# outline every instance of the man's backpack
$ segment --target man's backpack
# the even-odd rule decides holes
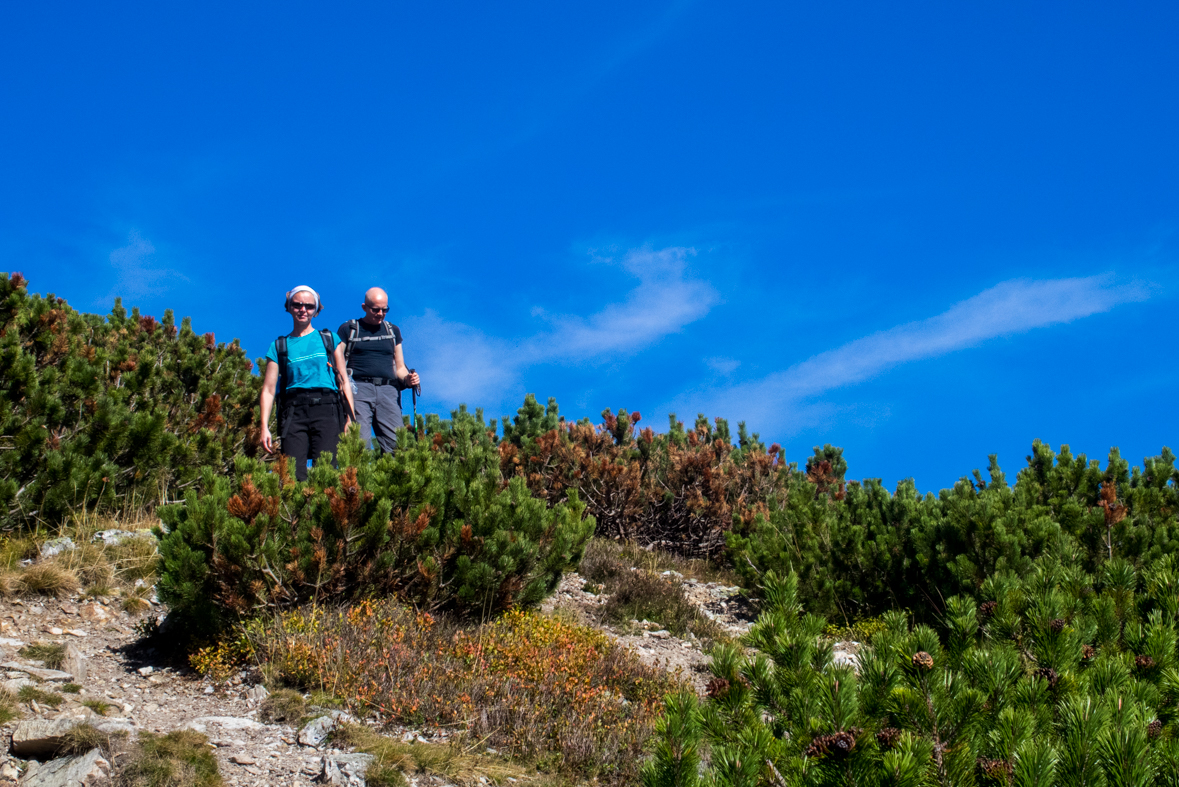
[[[278,358],[279,375],[277,397],[279,405],[277,409],[278,427],[279,435],[283,434],[283,412],[285,408],[283,401],[285,396],[288,382],[288,350],[287,335],[276,338],[276,351]],[[329,329],[320,329],[318,332],[324,345],[328,364],[335,371],[334,354],[335,350],[333,334]]]

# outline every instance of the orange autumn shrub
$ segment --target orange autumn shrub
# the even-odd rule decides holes
[[[642,665],[635,656],[595,630],[529,611],[510,611],[494,622],[462,630],[444,618],[436,618],[391,601],[364,601],[337,611],[309,607],[282,614],[266,625],[251,627],[250,638],[261,665],[279,680],[305,689],[320,690],[345,700],[354,710],[374,712],[388,723],[460,727],[491,746],[549,769],[559,768],[611,784],[631,784],[664,694],[680,682],[659,669]]]

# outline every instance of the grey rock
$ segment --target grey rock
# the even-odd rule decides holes
[[[40,680],[50,682],[71,682],[75,677],[69,672],[39,668],[15,662],[5,662],[0,664],[0,668],[27,673],[29,675]]]
[[[25,686],[37,686],[36,682],[30,678],[26,677],[5,680],[0,685],[4,691],[13,694],[19,694],[20,690]]]
[[[55,759],[43,764],[31,762],[20,782],[21,787],[95,787],[109,783],[110,765],[101,755],[97,748],[85,755]]]
[[[45,558],[52,557],[67,551],[71,551],[77,548],[75,544],[69,537],[62,537],[46,541],[42,546],[40,552],[40,557]]]
[[[336,728],[343,722],[349,722],[353,720],[350,715],[341,711],[331,711],[327,714],[313,719],[298,732],[298,741],[301,745],[311,747],[319,747]]]
[[[341,787],[362,787],[366,784],[365,775],[368,769],[375,760],[374,756],[369,754],[355,753],[353,754],[334,754],[323,757],[318,779],[321,783]]]
[[[244,754],[234,754],[229,758],[231,762],[240,765],[254,765],[257,761],[248,755]]]
[[[263,685],[258,685],[246,691],[246,698],[255,701],[260,701],[269,696],[269,692]]]
[[[92,540],[95,542],[101,542],[106,546],[115,546],[129,539],[140,538],[155,539],[154,534],[149,530],[133,531],[129,531],[118,529],[110,529],[97,532]]]
[[[137,669],[138,674],[145,677],[150,675],[154,672],[154,668],[151,666],[146,666]]]
[[[212,724],[228,730],[245,729],[264,729],[266,725],[250,719],[237,717],[223,716],[204,716],[193,719],[181,728],[191,729],[202,733],[206,732],[208,725]]]
[[[669,630],[657,630],[655,631],[646,632],[646,636],[647,635],[653,638],[662,639],[666,639],[671,636]]]
[[[63,671],[69,673],[73,678],[73,682],[80,684],[85,683],[88,673],[88,663],[87,659],[73,643],[67,643],[64,657],[62,665]]]
[[[35,757],[42,758],[56,756],[65,744],[65,735],[81,722],[77,719],[42,720],[38,719],[20,720],[13,731],[10,749],[11,754],[24,758]]]

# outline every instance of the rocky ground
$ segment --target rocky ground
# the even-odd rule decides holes
[[[655,622],[635,620],[622,627],[609,626],[601,621],[597,611],[609,598],[608,593],[594,594],[586,591],[586,580],[575,571],[565,575],[556,592],[542,604],[543,611],[568,613],[586,625],[599,628],[613,638],[633,650],[643,662],[679,672],[703,694],[708,681],[707,670],[711,658],[704,653],[708,645],[692,634],[682,637],[674,636]],[[726,635],[735,638],[747,632],[751,626],[755,615],[740,593],[739,587],[687,578],[675,571],[666,571],[661,574],[666,580],[680,585],[688,599],[701,609],[702,613],[716,623]]]
[[[300,731],[288,725],[262,723],[257,710],[267,691],[241,675],[217,686],[188,670],[164,664],[153,650],[140,648],[137,627],[154,615],[162,614],[158,606],[139,617],[120,610],[111,599],[58,599],[0,601],[0,665],[6,672],[5,688],[15,693],[25,684],[65,698],[58,708],[35,701],[21,703],[22,718],[3,725],[2,734],[9,755],[0,763],[0,785],[36,785],[40,787],[73,787],[63,766],[70,763],[55,758],[63,732],[79,722],[87,722],[105,732],[125,730],[163,733],[188,728],[208,735],[226,784],[235,787],[306,785],[314,783],[363,784],[362,780],[348,778],[367,757],[327,747],[323,740],[339,712],[326,711],[322,720]],[[61,670],[44,670],[39,662],[17,655],[21,647],[38,642],[68,644],[70,656]],[[446,733],[401,729],[391,731],[407,741],[445,742]],[[448,783],[432,776],[410,777],[411,784],[440,786]],[[90,765],[88,784],[101,782],[102,762]],[[82,687],[75,693],[61,690],[71,682]],[[72,758],[73,766],[85,766],[84,757]]]

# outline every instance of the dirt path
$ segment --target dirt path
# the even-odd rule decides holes
[[[585,625],[600,629],[612,638],[633,650],[643,662],[680,673],[692,682],[698,693],[704,693],[708,680],[708,668],[711,658],[704,653],[706,644],[691,634],[686,637],[676,637],[657,624],[644,621],[633,621],[627,627],[614,627],[602,622],[597,610],[609,600],[609,594],[593,594],[585,591],[586,580],[575,571],[565,575],[556,592],[542,603],[541,610],[570,614]],[[680,585],[688,599],[697,606],[729,636],[736,638],[747,632],[754,621],[752,612],[740,596],[740,588],[686,578],[674,571],[664,571],[661,576],[668,581]]]
[[[61,693],[66,700],[57,708],[35,702],[22,704],[23,719],[84,719],[111,729],[118,727],[162,733],[187,727],[206,734],[215,751],[225,783],[231,787],[302,786],[318,782],[325,760],[343,754],[341,750],[300,745],[295,727],[258,721],[258,708],[266,689],[251,685],[242,674],[219,686],[201,678],[190,669],[166,665],[151,648],[143,648],[135,626],[147,616],[133,616],[109,602],[73,598],[62,601],[35,599],[0,602],[0,660],[7,668],[8,688],[19,690],[18,682],[28,680],[16,666],[17,662],[36,669],[39,664],[17,654],[18,649],[33,643],[71,643],[86,659],[86,675],[77,694]],[[429,731],[385,728],[382,734],[433,742],[445,742],[443,735],[431,736]],[[0,768],[0,777],[13,775],[13,767],[24,768],[26,762],[9,758]],[[447,785],[445,780],[425,775],[409,778],[414,785]],[[105,716],[99,716],[82,702],[97,701],[108,704]],[[9,744],[16,720],[3,725],[4,743]],[[60,684],[39,683],[42,690],[60,691]],[[163,610],[156,605],[147,615],[161,615]],[[0,780],[1,785],[16,784],[11,778]]]

